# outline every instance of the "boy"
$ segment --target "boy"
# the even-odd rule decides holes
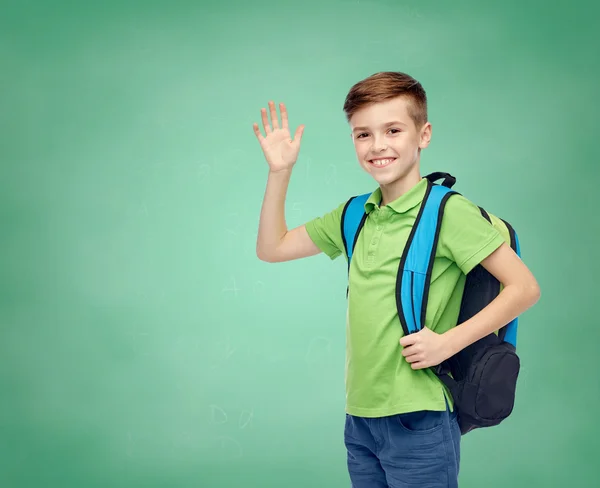
[[[457,487],[460,459],[460,432],[451,396],[431,369],[470,344],[498,329],[529,308],[539,299],[540,291],[535,278],[494,227],[482,217],[478,207],[461,195],[454,195],[448,200],[444,213],[431,277],[425,327],[419,332],[404,336],[397,312],[394,294],[399,262],[426,190],[427,180],[420,175],[420,153],[431,141],[431,124],[428,120],[426,92],[418,81],[402,72],[379,72],[355,84],[346,97],[344,108],[359,164],[379,185],[366,202],[365,211],[368,216],[357,240],[349,273],[346,362],[346,421],[344,434],[349,475],[354,488],[415,487]],[[298,156],[304,125],[298,126],[293,141],[290,137],[286,107],[280,103],[282,123],[280,128],[273,101],[269,103],[272,129],[264,107],[261,112],[266,138],[255,123],[253,127],[270,168],[260,219],[256,253],[262,261],[278,262],[307,257],[323,252],[333,260],[344,252],[340,221],[345,202],[330,212],[288,232],[284,215],[285,198],[292,169]],[[466,274],[479,263],[503,284],[504,288],[495,300],[473,317],[456,327]]]

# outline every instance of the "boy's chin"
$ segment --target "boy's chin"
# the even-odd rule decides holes
[[[398,180],[399,178],[398,174],[393,174],[381,175],[370,173],[371,176],[378,184],[383,186],[388,185]]]

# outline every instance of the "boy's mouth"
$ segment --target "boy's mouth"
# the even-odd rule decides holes
[[[375,158],[377,159],[369,160],[369,163],[373,166],[377,168],[382,168],[387,166],[394,162],[397,158],[384,158],[386,159],[379,158]]]

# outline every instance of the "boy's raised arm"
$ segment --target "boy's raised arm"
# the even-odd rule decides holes
[[[269,262],[281,262],[311,256],[321,252],[309,237],[304,224],[288,232],[285,220],[285,199],[292,171],[298,157],[304,125],[298,127],[292,141],[289,130],[287,112],[284,104],[280,103],[282,126],[279,125],[274,102],[270,101],[269,106],[272,124],[271,128],[268,119],[266,109],[261,108],[261,115],[266,137],[261,134],[258,124],[254,123],[253,127],[269,166],[269,171],[266,189],[260,216],[256,250],[259,259]]]

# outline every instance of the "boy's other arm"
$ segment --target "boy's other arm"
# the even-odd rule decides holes
[[[450,211],[443,216],[447,219],[446,243],[451,255],[464,273],[469,273],[478,263],[497,279],[503,287],[498,296],[478,313],[469,319],[444,333],[450,346],[450,355],[454,354],[483,337],[504,326],[531,307],[539,300],[541,293],[538,283],[530,270],[511,247],[482,215],[479,208],[460,194],[448,199],[447,207]],[[488,243],[482,246],[478,243]]]
[[[495,299],[471,318],[441,334],[437,334],[426,327],[416,333],[405,336],[400,339],[400,344],[403,348],[402,354],[411,365],[412,369],[422,369],[437,365],[483,337],[492,333],[508,323],[535,304],[540,297],[540,288],[531,272],[507,243],[503,243],[480,264],[502,283],[503,289]]]
[[[481,265],[495,277],[503,285],[503,289],[497,297],[477,314],[458,326],[451,329],[444,334],[448,340],[450,355],[454,354],[481,338],[497,330],[517,317],[534,305],[540,298],[541,292],[537,281],[529,269],[507,243],[503,243],[500,247],[482,261]]]
[[[447,257],[455,261],[464,273],[468,274],[478,263],[495,277],[503,286],[502,291],[485,307],[472,317],[443,333],[438,334],[425,327],[421,331],[401,338],[400,343],[404,348],[402,353],[414,369],[421,369],[439,364],[481,338],[490,334],[507,324],[531,307],[539,300],[541,293],[538,283],[529,269],[515,252],[482,216],[478,207],[458,194],[448,200],[444,218],[447,225],[443,240],[440,240],[440,247]],[[488,243],[481,247],[480,242]]]

